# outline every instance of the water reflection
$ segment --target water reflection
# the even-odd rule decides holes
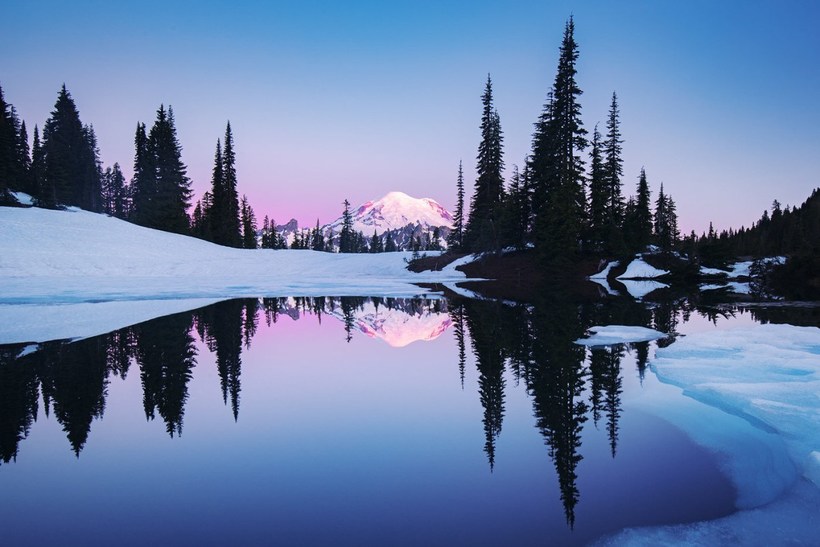
[[[531,403],[533,424],[546,446],[545,455],[557,473],[559,494],[568,527],[573,528],[580,497],[578,468],[583,459],[582,442],[586,426],[605,430],[612,459],[618,456],[624,373],[622,363],[628,353],[634,354],[638,376],[643,379],[651,350],[648,342],[589,349],[574,343],[593,325],[624,324],[650,327],[673,334],[694,315],[713,321],[737,310],[699,306],[684,299],[648,305],[626,300],[614,303],[580,302],[557,295],[545,295],[531,305],[512,305],[495,301],[374,298],[273,298],[230,300],[192,311],[164,317],[84,340],[47,342],[36,347],[20,344],[0,347],[0,460],[6,464],[16,460],[21,441],[27,438],[40,410],[41,399],[45,416],[53,416],[62,428],[72,451],[79,457],[88,440],[93,423],[104,416],[109,384],[116,378],[125,379],[135,365],[138,369],[146,420],[161,419],[169,436],[182,436],[190,383],[197,363],[197,337],[214,356],[222,398],[236,422],[239,418],[242,387],[242,353],[250,348],[262,322],[272,329],[281,319],[298,320],[308,315],[318,321],[341,321],[348,343],[358,336],[379,339],[394,347],[404,347],[415,341],[433,340],[451,329],[458,351],[454,358],[463,390],[468,363],[474,360],[484,437],[483,450],[491,473],[499,460],[498,445],[504,426],[508,380],[524,387]],[[748,310],[759,320],[777,320],[778,313],[754,308]]]

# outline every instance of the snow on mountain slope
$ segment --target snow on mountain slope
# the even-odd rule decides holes
[[[394,191],[377,200],[364,203],[357,210],[352,212],[354,231],[361,231],[367,235],[371,234],[375,230],[380,233],[390,230],[402,229],[408,225],[421,225],[427,227],[452,227],[453,218],[450,212],[434,200],[427,198],[414,198],[402,192]],[[335,234],[340,231],[342,223],[341,217],[328,226],[333,228]]]
[[[226,248],[193,238],[144,228],[108,216],[79,211],[54,211],[36,208],[24,209],[0,207],[0,304],[55,303],[182,298],[225,298],[245,296],[309,296],[346,295],[412,296],[427,292],[413,283],[458,281],[464,278],[462,272],[428,272],[417,274],[407,271],[405,260],[410,253],[340,254],[286,250],[246,250]]]

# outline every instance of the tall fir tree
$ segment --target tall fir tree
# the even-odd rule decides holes
[[[132,198],[131,221],[144,226],[154,226],[155,212],[153,206],[157,191],[155,172],[155,166],[156,162],[154,156],[149,153],[148,142],[145,123],[138,123],[134,136],[135,154],[133,168],[133,176],[131,182]]]
[[[42,143],[45,159],[45,170],[43,190],[37,199],[42,206],[54,207],[59,204],[74,205],[92,211],[100,210],[101,175],[99,165],[99,158],[93,128],[82,126],[77,107],[63,84],[53,110],[43,129]]]
[[[628,208],[630,213],[629,218],[625,220],[625,234],[628,246],[631,251],[635,252],[643,250],[651,241],[653,229],[653,223],[652,214],[650,208],[651,196],[644,167],[642,168],[639,177],[637,189],[637,195],[633,202],[632,206]]]
[[[492,80],[489,73],[482,98],[481,141],[479,145],[477,159],[477,177],[471,204],[469,219],[465,228],[464,241],[466,247],[472,251],[498,250],[500,241],[498,232],[504,194],[503,167],[503,136],[500,124],[500,118],[493,104]]]
[[[125,178],[118,163],[116,163],[111,167],[107,168],[103,176],[103,211],[108,214],[117,218],[123,219],[127,218],[128,208],[128,189],[125,184]]]
[[[353,224],[349,201],[346,198],[343,203],[344,207],[342,218],[342,226],[339,241],[339,253],[352,253],[357,251],[356,246],[355,237],[356,235],[353,230]]]
[[[210,228],[211,240],[219,245],[236,246],[236,238],[233,232],[234,222],[229,218],[231,214],[230,197],[225,184],[224,169],[224,159],[220,140],[218,138],[215,151],[211,185],[212,203],[211,207],[203,211],[206,216],[208,225]]]
[[[623,141],[620,129],[620,113],[617,98],[617,94],[613,92],[609,113],[606,125],[607,131],[606,139],[602,144],[604,152],[604,168],[608,191],[607,223],[613,226],[620,226],[622,222],[623,212],[622,180],[623,170],[622,149]]]
[[[245,195],[243,195],[241,201],[241,216],[242,238],[242,247],[246,249],[257,249],[257,223],[255,214]]]
[[[536,124],[536,131],[533,138],[532,171],[534,189],[535,239],[544,260],[548,263],[556,265],[571,258],[580,250],[581,234],[585,213],[585,190],[584,163],[581,154],[587,146],[586,132],[581,121],[581,108],[578,98],[582,93],[576,82],[578,47],[574,37],[574,22],[571,17],[566,25],[560,50],[557,74],[544,111]]]
[[[151,227],[178,233],[188,233],[190,229],[189,220],[187,212],[192,194],[190,180],[187,176],[187,169],[181,158],[182,149],[177,137],[173,109],[169,106],[167,112],[162,105],[157,112],[157,118],[149,133],[147,145],[149,155],[155,162],[154,178],[156,186],[156,194],[152,206],[154,218]]]
[[[603,161],[601,150],[602,146],[600,133],[596,124],[594,129],[591,144],[589,181],[589,205],[588,224],[589,228],[588,243],[590,250],[597,251],[603,250],[609,219],[608,210],[610,206],[610,191]]]
[[[312,234],[311,249],[315,251],[325,251],[325,240],[324,235],[320,226],[319,219],[317,218],[315,227]]]
[[[460,159],[457,180],[457,193],[456,210],[453,219],[453,228],[448,237],[448,247],[453,250],[459,250],[463,247],[464,235],[464,186],[462,161]]]
[[[228,245],[239,246],[240,241],[239,210],[238,186],[237,182],[236,159],[233,136],[230,122],[227,121],[224,139],[223,160],[223,182],[226,202],[225,206],[224,219],[225,225],[224,232],[226,237],[233,238],[233,243],[227,240],[224,244]]]
[[[45,169],[45,158],[43,149],[41,143],[38,126],[35,124],[32,148],[32,152],[31,173],[30,177],[31,181],[31,194],[34,196],[39,196],[44,185]]]
[[[15,128],[11,114],[11,105],[6,102],[3,93],[2,87],[0,87],[0,205],[7,202],[11,203],[11,198],[8,194],[9,186],[9,182],[15,177],[17,157],[15,144],[16,142]]]
[[[19,173],[18,190],[33,196],[33,186],[31,166],[31,156],[28,141],[28,135],[25,121],[21,119],[19,130],[17,136],[17,162]]]

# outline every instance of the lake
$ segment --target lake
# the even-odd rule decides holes
[[[5,545],[281,544],[500,545],[584,544],[628,527],[694,522],[726,516],[736,511],[736,491],[718,456],[641,403],[648,397],[684,398],[678,389],[659,381],[648,366],[657,347],[672,344],[674,336],[769,321],[817,325],[817,309],[702,307],[685,301],[649,304],[636,301],[584,302],[550,296],[528,305],[466,299],[278,298],[229,300],[81,340],[0,346],[0,520]],[[575,343],[591,325],[644,325],[674,335],[663,340],[588,349]]]

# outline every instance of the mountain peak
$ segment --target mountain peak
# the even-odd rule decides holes
[[[369,233],[373,230],[381,232],[403,228],[409,225],[420,225],[428,227],[451,227],[453,222],[452,214],[432,198],[415,198],[401,191],[391,191],[380,199],[364,203],[353,213],[354,229]]]

